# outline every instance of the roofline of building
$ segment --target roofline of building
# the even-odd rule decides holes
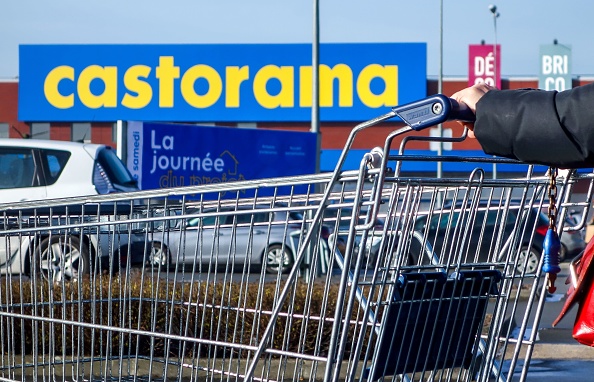
[[[515,81],[538,81],[538,76],[523,76],[520,75],[516,76],[512,76],[502,77],[502,80]],[[443,76],[442,80],[446,82],[467,81],[469,76],[459,75],[460,76],[453,75],[449,75],[447,76]],[[572,77],[575,80],[590,81],[594,82],[594,74],[590,74],[588,75],[576,75]],[[10,77],[0,78],[0,83],[19,83],[19,77]],[[438,77],[434,75],[428,75],[426,80],[433,80],[437,81]]]
[[[508,76],[502,77],[502,80],[515,81],[538,81],[538,76],[528,75],[518,75],[514,76]],[[467,81],[469,76],[460,75],[458,76],[443,76],[443,81],[446,82]],[[594,81],[594,74],[587,75],[575,75],[571,78],[575,80],[590,81]],[[434,75],[428,75],[427,78],[429,80],[433,80],[437,81],[438,77]]]

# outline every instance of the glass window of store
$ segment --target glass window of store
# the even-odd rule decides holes
[[[31,123],[30,128],[30,138],[39,139],[44,139],[49,140],[50,138],[50,123]]]
[[[71,131],[71,140],[75,142],[91,142],[91,123],[73,123]]]
[[[0,138],[9,138],[9,133],[10,125],[7,123],[0,123]]]

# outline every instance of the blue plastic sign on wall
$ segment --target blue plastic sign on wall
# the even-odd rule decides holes
[[[127,166],[143,190],[222,183],[244,180],[265,179],[282,176],[310,174],[315,173],[316,133],[221,127],[155,123],[128,122],[128,135]]]
[[[25,121],[114,121],[119,120],[223,122],[311,121],[313,74],[310,44],[180,44],[176,45],[21,45],[19,52],[19,119]],[[320,120],[325,121],[363,121],[384,113],[391,107],[426,97],[426,43],[359,43],[355,44],[322,44],[320,48]]]

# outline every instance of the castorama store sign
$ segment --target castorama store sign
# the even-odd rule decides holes
[[[19,119],[25,121],[113,121],[118,120],[228,122],[311,121],[313,72],[311,64],[312,49],[310,44],[229,44],[185,45],[21,45],[19,56]],[[320,117],[322,121],[357,121],[369,119],[385,112],[387,108],[426,97],[426,43],[372,43],[367,44],[322,44],[320,48]]]

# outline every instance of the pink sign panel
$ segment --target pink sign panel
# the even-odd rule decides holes
[[[483,82],[501,89],[501,75],[500,71],[501,55],[501,47],[498,43],[495,53],[494,50],[494,45],[484,44],[486,45],[469,45],[469,86]]]

